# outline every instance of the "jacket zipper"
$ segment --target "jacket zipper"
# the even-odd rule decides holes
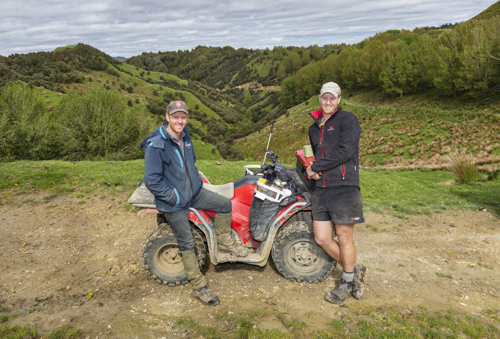
[[[323,137],[324,129],[325,126],[327,121],[338,111],[338,106],[335,111],[328,119],[328,120],[324,122],[322,126],[320,140],[320,144],[322,153],[322,157],[324,160],[324,153],[322,145],[322,141]],[[322,174],[323,180],[323,188],[327,187],[326,186],[325,176],[325,172],[323,170]],[[343,179],[345,179],[345,167],[343,163],[342,166]]]
[[[321,131],[320,144],[322,153],[322,157],[324,160],[324,153],[322,145],[322,141],[324,129],[324,127],[326,123],[327,122],[325,122],[322,127]],[[322,174],[323,180],[323,188],[327,187],[326,186],[326,182],[325,179],[324,170]]]
[[[341,165],[341,170],[343,178],[344,181],[345,179],[345,163],[344,163],[342,164]]]
[[[187,164],[184,157],[183,152],[181,152],[180,147],[179,145],[176,145],[177,148],[179,148],[179,152],[181,155],[182,159],[184,163],[184,167],[186,168],[187,175],[190,182],[191,192],[192,190],[192,194],[194,197],[194,191],[191,178],[190,179],[189,171],[187,165]]]

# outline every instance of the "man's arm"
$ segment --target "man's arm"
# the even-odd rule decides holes
[[[173,206],[178,202],[178,197],[172,188],[167,186],[163,179],[164,175],[163,170],[163,163],[160,152],[160,149],[151,145],[146,148],[145,153],[145,173],[144,182],[146,186],[155,197],[155,198],[165,202],[166,203]]]
[[[314,172],[325,171],[334,168],[351,159],[355,151],[359,146],[359,141],[361,133],[361,128],[357,119],[354,115],[349,115],[345,120],[341,127],[341,138],[339,142],[338,148],[334,150],[333,154],[324,159],[316,159],[316,160],[311,167]]]

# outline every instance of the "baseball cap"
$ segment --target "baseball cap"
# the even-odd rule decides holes
[[[325,93],[330,93],[336,97],[336,98],[341,95],[341,89],[337,83],[333,82],[329,82],[324,84],[323,85],[320,92],[320,96],[321,96]]]
[[[189,114],[188,108],[186,103],[182,101],[173,101],[169,103],[166,113],[171,114],[173,114],[177,112],[183,112],[187,114]]]

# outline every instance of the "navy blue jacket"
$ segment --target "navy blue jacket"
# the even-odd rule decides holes
[[[315,159],[311,167],[314,172],[321,172],[322,176],[320,180],[315,181],[315,186],[323,188],[341,186],[355,186],[359,188],[359,165],[358,161],[359,149],[359,143],[361,132],[361,127],[356,117],[353,113],[345,111],[339,106],[337,111],[322,125],[319,123],[323,112],[320,110],[311,112],[310,114],[314,121],[309,130],[309,136]]]
[[[202,186],[198,172],[198,170],[195,165],[196,157],[190,136],[188,135],[189,127],[184,127],[184,158],[179,146],[169,138],[166,129],[169,122],[164,122],[153,134],[147,137],[140,143],[145,153],[145,173],[144,182],[147,187],[155,197],[155,203],[158,210],[162,212],[175,212],[189,208],[189,204],[192,198],[198,194]]]

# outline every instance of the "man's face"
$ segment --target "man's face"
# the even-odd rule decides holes
[[[324,93],[323,95],[319,97],[319,100],[321,108],[324,114],[330,114],[334,113],[338,106],[340,102],[340,95],[336,98],[333,94],[329,93]]]
[[[187,121],[187,114],[183,112],[177,112],[173,114],[166,114],[167,121],[169,122],[169,126],[172,130],[174,132],[178,134],[182,132],[186,125]]]

